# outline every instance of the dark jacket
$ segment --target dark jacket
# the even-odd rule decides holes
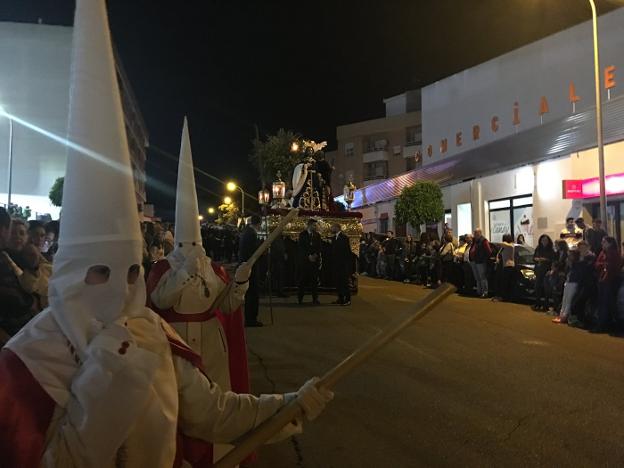
[[[608,283],[612,285],[618,282],[621,265],[621,258],[618,251],[615,249],[610,249],[605,252],[604,249],[598,257],[595,263],[595,268],[599,283]]]
[[[18,332],[35,314],[33,308],[34,298],[23,290],[16,275],[8,262],[5,258],[0,249],[0,326],[5,332],[11,336]]]
[[[309,263],[308,256],[313,255],[317,255],[317,259],[315,263],[320,262],[321,257],[322,243],[320,234],[316,232],[309,233],[307,229],[300,233],[298,241],[299,251],[301,258]]]
[[[478,239],[474,240],[471,246],[469,256],[471,261],[479,264],[486,263],[492,254],[492,250],[488,240],[483,236]]]
[[[384,250],[387,255],[393,255],[397,254],[400,249],[400,245],[398,240],[397,239],[393,237],[394,238],[389,238],[384,241],[383,244]]]
[[[239,254],[238,252],[239,261],[241,262],[248,261],[260,244],[257,233],[254,228],[248,225],[243,230],[240,237],[239,244]]]
[[[334,268],[343,272],[347,272],[351,273],[353,268],[353,256],[348,238],[342,231],[336,236],[332,236],[332,258],[331,260]]]
[[[601,248],[601,243],[603,239],[607,234],[605,230],[599,229],[590,228],[586,230],[586,239],[589,244],[592,251],[597,255],[601,252],[602,246]]]

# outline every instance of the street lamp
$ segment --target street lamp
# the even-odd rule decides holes
[[[203,221],[204,218],[203,215],[198,215],[198,219],[199,221]]]
[[[226,195],[223,199],[224,204],[228,205],[232,204],[233,201],[231,197],[227,196]]]
[[[244,219],[245,216],[245,204],[244,200],[245,196],[244,192],[241,187],[240,187],[235,183],[231,181],[226,184],[226,189],[231,192],[236,191],[234,190],[239,190],[241,194],[241,214]]]
[[[215,208],[213,207],[209,207],[207,210],[208,214],[213,215],[215,214]]]
[[[269,191],[267,189],[263,189],[258,192],[258,200],[260,205],[266,205],[269,203],[270,195]]]
[[[5,111],[4,107],[0,105],[0,115],[4,116],[8,119],[9,125],[9,136],[8,159],[8,176],[7,199],[7,210],[10,214],[11,199],[12,187],[12,177],[13,155],[13,120],[9,114]]]
[[[299,151],[299,146],[298,142],[294,141],[291,145],[291,152],[295,153]]]
[[[607,218],[607,210],[606,189],[605,174],[604,151],[603,137],[602,114],[600,80],[599,45],[598,41],[597,14],[594,0],[589,0],[592,13],[593,43],[594,61],[594,72],[596,108],[596,123],[597,141],[599,165],[599,179],[600,201],[600,216],[604,223],[608,233],[609,225]]]
[[[281,171],[277,171],[276,178],[277,176],[277,180],[273,182],[272,187],[272,192],[274,203],[278,207],[282,205],[282,200],[285,198],[286,184],[282,181],[281,176]]]

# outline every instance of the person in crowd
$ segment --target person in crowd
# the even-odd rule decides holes
[[[394,231],[387,231],[385,240],[382,245],[385,253],[386,269],[383,276],[387,279],[393,280],[396,279],[397,254],[401,253],[400,252],[400,244],[398,240],[394,236]]]
[[[382,242],[379,242],[379,247],[377,252],[376,273],[377,278],[387,278],[387,261],[384,247]]]
[[[21,278],[22,285],[26,291],[34,295],[38,305],[39,312],[48,306],[48,284],[52,271],[52,263],[42,254],[42,248],[44,248],[46,236],[45,228],[42,222],[34,220],[28,223],[28,240],[27,245],[23,248],[21,257],[24,259],[24,274]]]
[[[473,242],[471,246],[469,256],[476,282],[478,296],[482,298],[488,298],[487,262],[492,254],[492,249],[488,240],[484,237],[480,228],[478,228],[474,231]]]
[[[546,274],[549,272],[555,257],[555,252],[552,239],[548,235],[544,234],[538,238],[538,245],[535,250],[533,259],[535,266],[535,293],[536,301],[532,308],[534,311],[546,311],[548,302],[546,294],[545,283]]]
[[[429,243],[427,254],[429,258],[428,278],[426,283],[426,287],[437,288],[441,283],[440,279],[441,277],[441,259],[440,254],[441,244],[439,240],[435,239]]]
[[[286,247],[283,236],[278,236],[270,247],[271,276],[273,283],[272,285],[277,297],[283,298],[287,298],[288,296],[285,291],[286,271],[286,266],[288,258]],[[240,238],[242,239],[242,234]]]
[[[366,252],[367,272],[368,276],[373,277],[377,277],[377,261],[380,248],[379,242],[373,238],[369,244],[367,244]]]
[[[466,295],[470,295],[474,294],[475,286],[475,279],[470,260],[470,251],[472,246],[473,240],[472,234],[467,234],[464,236],[465,242],[465,247],[459,263],[461,267],[463,280],[462,287],[460,290],[460,294]]]
[[[557,240],[554,246],[555,252],[555,256],[553,260],[554,262],[558,262],[565,265],[567,261],[567,257],[570,250],[569,244],[563,240]],[[575,248],[576,246],[578,244],[575,244]]]
[[[421,284],[426,287],[428,286],[429,276],[429,272],[431,256],[431,241],[428,233],[421,233],[419,245],[420,246],[419,251],[417,266],[417,270],[418,284]]]
[[[418,256],[418,247],[416,243],[411,235],[407,235],[403,248],[402,254],[403,260],[403,275],[405,283],[410,283],[412,277],[415,273],[415,266]]]
[[[576,226],[582,233],[582,240],[586,240],[586,235],[587,227],[585,221],[583,217],[578,217],[575,221]]]
[[[342,231],[340,223],[331,223],[331,231],[333,235],[332,242],[332,258],[334,275],[337,292],[337,300],[332,303],[336,305],[347,306],[351,305],[351,300],[350,279],[353,272],[353,254],[350,247],[349,239]]]
[[[501,300],[508,302],[513,300],[514,284],[516,270],[515,269],[515,247],[512,234],[507,234],[503,235],[500,251],[497,256],[497,261],[500,267],[501,274],[499,282],[499,296]]]
[[[575,223],[575,217],[567,217],[566,220],[566,226],[562,230],[560,234],[560,239],[565,241],[569,247],[575,247],[578,242],[583,239],[583,232]]]
[[[516,239],[516,244],[519,245],[526,245],[526,243],[525,236],[522,234],[518,234],[518,235]]]
[[[144,260],[143,265],[145,278],[147,279],[153,265],[158,262],[165,258],[164,252],[164,248],[162,242],[158,240],[153,240],[148,249],[148,256]]]
[[[313,305],[319,305],[318,292],[319,272],[321,267],[322,257],[321,253],[322,247],[322,242],[320,234],[318,232],[317,220],[311,217],[307,222],[307,226],[305,230],[300,233],[298,243],[300,258],[300,274],[298,290],[298,302],[301,306],[307,287],[311,292]]]
[[[602,220],[598,218],[594,218],[592,221],[592,227],[587,229],[586,234],[586,239],[589,244],[592,251],[596,256],[601,252],[602,248],[602,242],[603,238],[607,236],[606,232],[602,227]]]
[[[258,233],[261,228],[261,217],[257,215],[250,216],[249,224],[245,227],[240,238],[239,251],[238,255],[241,262],[248,262],[261,243],[258,237]],[[258,320],[259,306],[258,275],[259,277],[257,266],[253,266],[249,280],[249,285],[245,297],[245,326],[250,327],[260,327],[264,325]]]
[[[563,296],[563,291],[566,278],[566,271],[567,255],[564,261],[555,261],[552,263],[550,271],[546,274],[545,281],[545,289],[547,300],[545,311],[550,315],[558,315],[560,310]]]
[[[602,243],[602,250],[595,263],[595,269],[598,280],[597,289],[598,298],[597,309],[597,322],[595,327],[590,330],[594,333],[603,333],[611,330],[615,308],[615,300],[620,278],[620,271],[622,262],[616,240],[612,237],[608,236],[603,238]]]
[[[553,323],[567,324],[569,316],[571,315],[572,307],[574,301],[577,293],[579,284],[582,280],[582,274],[584,273],[580,251],[575,249],[569,252],[567,263],[567,272],[559,315],[552,320]]]
[[[20,282],[20,278],[23,274],[23,270],[18,266],[12,257],[9,248],[9,240],[11,236],[11,219],[5,208],[0,207],[0,323],[0,343],[17,333],[35,315],[36,311],[34,298],[24,290]]]
[[[41,221],[32,220],[28,222],[28,243],[32,245],[41,253],[41,251],[44,247],[46,238],[46,233],[44,225]]]
[[[455,284],[456,282],[453,275],[455,248],[453,242],[452,233],[449,228],[442,238],[442,244],[439,251],[440,265],[440,273],[439,282],[449,282]]]
[[[367,242],[367,237],[364,233],[360,239],[359,251],[358,264],[358,273],[365,276],[368,274],[367,249],[369,244]]]
[[[55,254],[58,249],[58,235],[60,226],[59,221],[53,220],[46,223],[45,228],[46,239],[45,240],[44,245],[41,251],[47,261],[52,262]]]
[[[581,241],[577,246],[580,255],[579,264],[576,266],[582,270],[575,276],[578,278],[577,289],[571,308],[571,312],[567,320],[569,325],[581,328],[586,328],[590,323],[592,318],[591,307],[596,297],[597,283],[594,265],[596,260],[596,256],[592,251],[588,241]]]

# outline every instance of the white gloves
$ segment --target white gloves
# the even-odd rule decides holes
[[[235,272],[234,279],[237,283],[243,283],[249,280],[251,274],[252,266],[246,262],[242,262],[238,267]]]
[[[303,408],[306,418],[311,421],[317,418],[323,410],[328,402],[334,398],[334,393],[331,391],[324,388],[317,388],[317,383],[321,380],[317,377],[314,377],[306,382],[298,391],[296,395],[296,399],[300,406]]]

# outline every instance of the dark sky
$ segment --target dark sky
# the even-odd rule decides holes
[[[261,134],[272,133],[281,127],[295,130],[317,141],[327,139],[333,148],[336,125],[383,116],[382,98],[424,85],[591,18],[587,0],[405,0],[351,1],[329,0],[303,1],[210,1],[108,0],[113,37],[147,123],[151,145],[177,156],[183,115],[188,114],[195,165],[223,179],[236,179],[250,193],[256,193],[260,185],[248,159],[254,123],[258,123]],[[3,0],[0,9],[0,20],[35,21],[40,17],[47,24],[72,24],[74,4],[73,0]],[[148,175],[174,187],[177,164],[151,149],[148,158]],[[173,208],[174,200],[151,188],[147,196],[163,216]],[[201,175],[197,184],[220,195],[225,188]],[[599,14],[615,8],[619,0],[597,0]],[[200,205],[217,204],[216,196],[200,190]]]

